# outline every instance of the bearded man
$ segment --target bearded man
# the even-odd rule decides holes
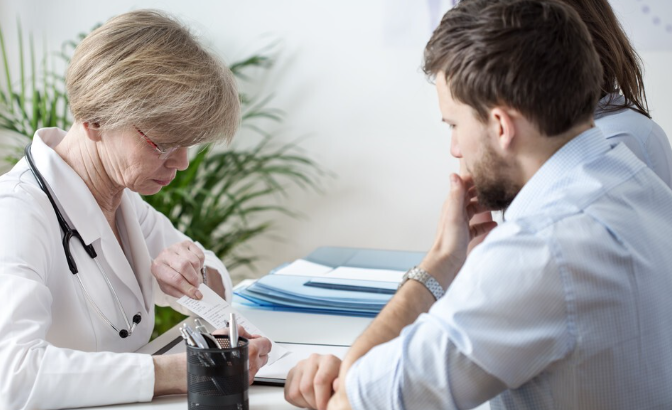
[[[622,144],[610,146],[592,118],[600,95],[602,69],[588,30],[573,9],[554,0],[464,0],[447,13],[425,49],[425,71],[435,82],[443,121],[452,129],[451,155],[461,160],[469,176],[450,175],[450,194],[444,206],[436,240],[420,266],[410,269],[396,295],[353,345],[343,362],[332,356],[314,356],[296,366],[287,377],[285,397],[296,405],[321,409],[440,409],[471,408],[489,400],[492,409],[639,409],[672,408],[672,250],[668,234],[672,231],[672,191]],[[475,214],[505,208],[503,224],[487,222],[472,226],[468,223]],[[467,256],[468,242],[489,232],[484,241]]]

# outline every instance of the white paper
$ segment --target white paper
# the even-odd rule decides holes
[[[379,269],[358,268],[352,267],[338,267],[322,277],[338,279],[349,279],[374,281],[395,282],[400,283],[405,272],[402,271]]]
[[[184,296],[176,301],[205,320],[216,329],[222,329],[227,327],[229,317],[231,313],[235,313],[237,324],[243,326],[251,335],[260,335],[266,337],[264,333],[249,321],[228,303],[205,284],[200,284],[199,289],[203,295],[202,300],[197,300]],[[272,348],[269,357],[268,364],[271,364],[289,352],[271,340]]]
[[[332,267],[314,263],[302,259],[298,259],[289,265],[278,270],[273,274],[280,275],[311,276],[316,277],[326,276],[327,273],[333,270]]]
[[[343,266],[334,268],[300,259],[279,270],[274,274],[279,275],[306,276],[319,278],[320,277],[339,279],[348,279],[378,281],[393,282],[400,282],[405,272],[403,271],[380,269],[374,269],[350,267]]]
[[[286,379],[288,372],[300,361],[308,358],[312,353],[323,354],[332,354],[343,360],[349,347],[345,346],[321,345],[282,343],[278,343],[293,354],[286,356],[271,365],[268,364],[259,369],[255,377],[279,379]]]

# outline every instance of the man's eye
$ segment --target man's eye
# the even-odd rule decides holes
[[[452,130],[457,126],[454,124],[448,124],[449,128]]]

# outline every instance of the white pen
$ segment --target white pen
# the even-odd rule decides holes
[[[191,338],[186,332],[183,328],[179,328],[179,330],[182,336],[186,341],[189,346],[196,347],[196,345]]]
[[[229,323],[230,331],[230,343],[232,348],[233,348],[237,347],[238,343],[238,332],[236,320],[235,315],[234,313],[230,313],[230,319]]]

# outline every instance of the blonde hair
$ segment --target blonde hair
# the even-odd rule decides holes
[[[186,27],[162,12],[151,10],[139,10],[117,16],[89,34],[76,48],[66,75],[66,86],[74,119],[78,122],[97,123],[102,131],[134,126],[146,133],[155,142],[165,147],[193,145],[199,143],[225,140],[229,142],[235,133],[240,121],[240,104],[235,80],[230,70],[213,55],[204,49]]]

